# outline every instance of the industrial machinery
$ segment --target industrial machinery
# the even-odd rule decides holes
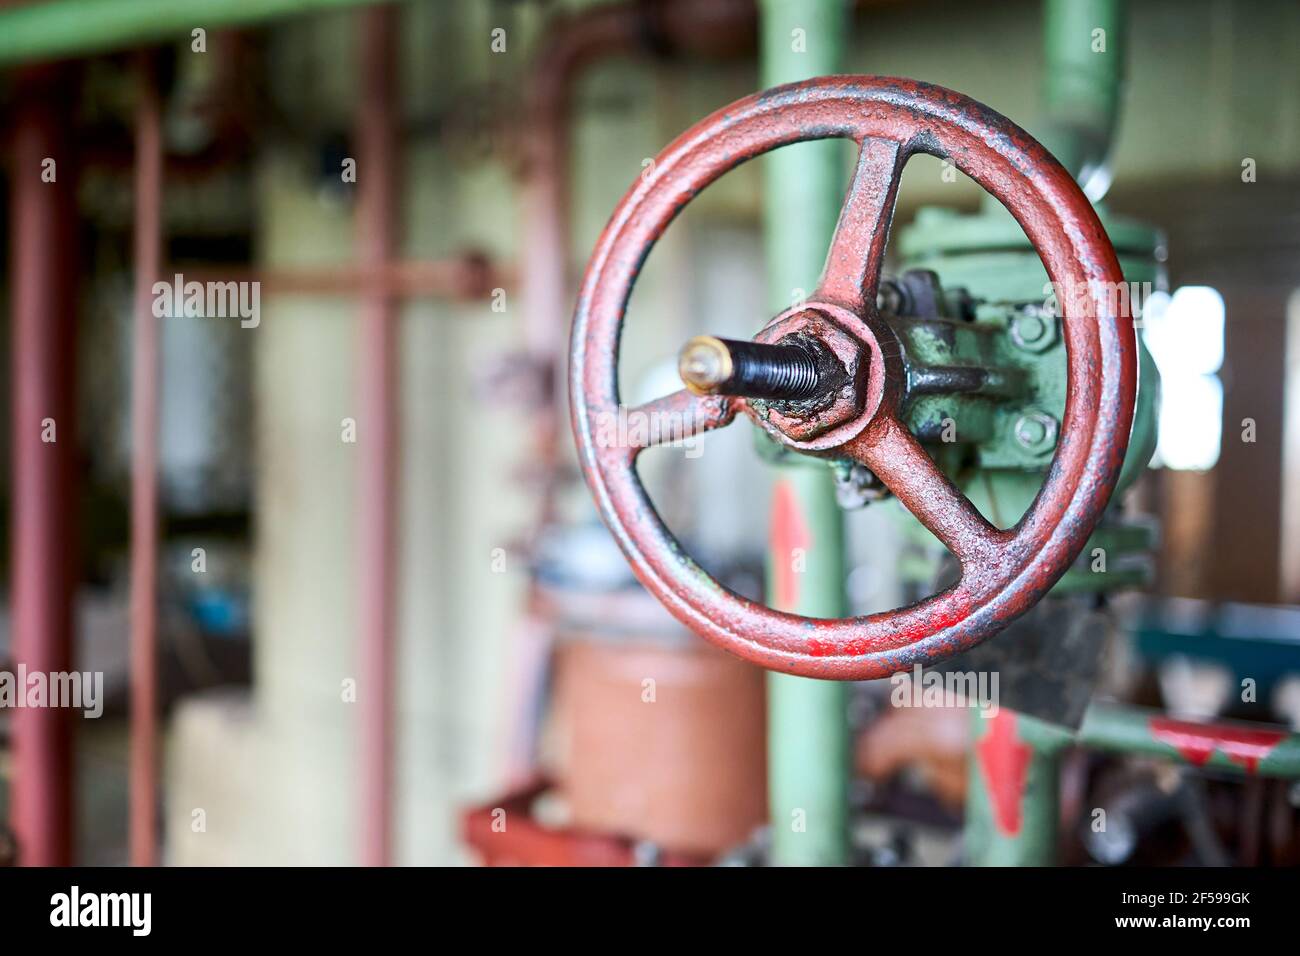
[[[12,385],[0,424],[0,559],[11,583],[0,591],[0,872],[23,865],[3,906],[8,931],[132,922],[137,936],[211,925],[215,864],[680,866],[1300,866],[1300,292],[1300,3],[1150,0],[1124,16],[1124,0],[1043,0],[1021,4],[828,0],[11,0],[0,5],[0,181],[10,230],[0,292]],[[849,873],[857,890],[900,881],[915,907],[993,934],[1022,901],[1049,896],[1070,927],[1155,925],[1147,890],[1171,894],[1170,928],[1250,925],[1257,886],[1286,906],[1275,878],[1190,872],[1010,876]],[[306,873],[265,895],[230,874],[239,933],[261,899],[294,934],[338,932]],[[429,893],[405,878],[361,877],[377,894],[359,934],[427,913]],[[662,886],[590,878],[615,890],[627,926],[662,923]],[[1239,910],[1188,917],[1180,885]],[[506,896],[474,891],[489,906],[556,905],[531,890]],[[127,861],[177,874],[66,872]],[[578,912],[610,910],[583,887]],[[1117,133],[1131,65],[1131,120]]]
[[[864,680],[948,658],[990,637],[1035,604],[1071,566],[1101,518],[1123,468],[1137,389],[1137,344],[1128,305],[1106,295],[1124,283],[1118,260],[1098,218],[1072,176],[1023,130],[983,106],[948,90],[890,77],[823,78],[768,91],[726,107],[681,136],[657,160],[654,173],[627,195],[592,256],[575,315],[570,380],[573,422],[581,463],[602,514],[642,582],[683,622],[718,645],[765,667],[807,677]],[[688,557],[656,516],[634,473],[635,458],[644,446],[603,440],[620,414],[616,357],[622,317],[635,277],[653,242],[692,196],[739,163],[782,145],[829,136],[854,139],[861,151],[819,287],[808,299],[774,318],[750,344],[698,338],[681,355],[686,390],[626,413],[647,419],[651,434],[695,434],[724,426],[740,411],[792,452],[830,459],[844,473],[860,466],[899,499],[958,559],[962,574],[955,585],[911,607],[856,619],[808,619],[773,611],[729,595]],[[1068,374],[1058,438],[1056,418],[1029,405],[1041,391],[1031,370],[998,361],[999,323],[943,317],[933,306],[924,326],[896,314],[924,296],[934,300],[940,290],[896,285],[894,298],[880,295],[882,262],[902,166],[917,151],[945,157],[1006,205],[1023,227],[1059,289]],[[1010,419],[1028,452],[1056,452],[1041,490],[1014,529],[992,526],[920,443],[930,433],[923,395],[1002,397],[985,414]],[[917,348],[926,339],[947,342],[947,350]],[[930,357],[945,350],[952,357],[940,365]],[[681,429],[654,428],[652,423],[679,422]]]
[[[1154,449],[1158,375],[1135,331],[1143,297],[1161,283],[1159,232],[1097,211],[1076,180],[1096,171],[1096,144],[1066,136],[1069,170],[1017,125],[958,93],[905,79],[838,75],[778,86],[724,107],[670,143],[620,204],[592,254],[578,301],[571,338],[570,402],[579,460],[597,507],[639,580],[682,623],[721,648],[773,672],[832,681],[872,680],[961,657],[967,665],[1004,676],[1003,709],[992,720],[974,719],[963,860],[975,863],[1044,864],[1057,858],[1061,758],[1070,743],[1121,753],[1141,753],[1228,772],[1294,777],[1296,739],[1277,729],[1188,723],[1091,700],[1108,626],[1100,596],[1149,582],[1154,526],[1108,505],[1144,469]],[[833,138],[853,140],[859,153],[817,288],[767,323],[750,342],[699,335],[678,356],[684,390],[629,409],[619,399],[618,360],[624,314],[639,272],[659,235],[702,189],[746,160],[791,144]],[[768,607],[728,590],[693,560],[658,515],[636,472],[640,452],[727,426],[740,414],[759,427],[761,453],[786,475],[830,474],[840,507],[856,507],[892,496],[947,549],[933,567],[913,577],[919,600],[906,607],[846,618],[834,612],[844,580],[801,583],[807,567],[782,567],[827,527],[822,553],[843,548],[835,520],[810,516],[826,499],[795,493],[786,477],[776,483]],[[812,760],[792,758],[794,727],[772,726],[773,862],[847,862],[843,797],[836,797],[836,733],[809,723]],[[917,152],[945,159],[999,201],[970,216],[927,208],[904,234],[900,275],[883,276],[885,251],[903,166]],[[1122,789],[1114,828],[1095,830],[1085,842],[1100,863],[1130,858],[1143,820],[1176,816],[1181,785],[1150,786]],[[790,804],[795,767],[816,774],[823,759],[823,818],[836,818],[807,853],[782,846],[782,813]],[[843,722],[842,699],[814,690],[789,714]],[[805,585],[830,596],[812,608],[798,600]],[[1207,837],[1199,841],[1201,859],[1222,858]],[[768,701],[780,709],[784,692],[774,684]],[[1005,629],[1003,642],[973,650]]]
[[[554,711],[582,714],[566,767],[466,816],[466,840],[490,863],[884,865],[921,862],[990,865],[1272,862],[1300,861],[1299,737],[1243,708],[1190,713],[1169,695],[1133,686],[1189,650],[1180,627],[1146,625],[1138,659],[1125,659],[1135,618],[1124,593],[1152,585],[1159,529],[1129,494],[1155,453],[1161,376],[1139,333],[1150,296],[1166,290],[1164,234],[1106,208],[1110,155],[1122,97],[1126,40],[1122,4],[1111,0],[1043,3],[1044,108],[1030,133],[960,93],[908,79],[840,74],[849,7],[838,0],[758,3],[760,85],[768,89],[718,109],[647,160],[593,248],[577,298],[570,338],[569,403],[578,461],[599,514],[638,582],[684,627],[768,675],[764,702],[680,643],[645,627],[632,581],[576,583],[552,614],[559,643]],[[676,356],[681,389],[644,402],[620,389],[620,353],[645,340],[623,335],[633,289],[658,240],[701,191],[746,162],[761,157],[768,321],[747,341],[705,309]],[[754,447],[772,474],[765,592],[731,570],[698,529],[681,529],[677,485],[660,482],[642,453],[664,446],[696,448],[741,416],[753,423]],[[974,212],[926,205],[889,241],[905,164],[920,153],[939,159],[946,182],[963,173],[986,193]],[[638,680],[663,672],[726,711],[653,711],[637,703]],[[904,722],[885,683],[915,693],[934,676],[965,689],[965,701]],[[868,507],[898,532],[896,540],[870,541],[875,563],[850,569],[846,511]],[[752,796],[757,722],[765,722],[767,823],[736,844],[739,825],[763,812]],[[1229,648],[1211,628],[1199,647],[1207,659],[1269,653],[1259,632]],[[608,570],[584,528],[551,564]],[[572,812],[549,826],[537,814],[551,793]],[[888,583],[865,598],[850,586],[860,571]],[[1251,677],[1295,670],[1273,655]],[[522,821],[512,837],[493,827],[501,813]],[[573,626],[573,606],[602,609]],[[971,699],[989,679],[993,706]],[[1166,640],[1154,661],[1150,630]],[[1250,722],[1204,720],[1225,711]]]

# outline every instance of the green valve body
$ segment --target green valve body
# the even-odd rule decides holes
[[[921,322],[906,316],[894,321],[911,365],[920,368],[973,365],[994,372],[993,386],[976,391],[915,394],[908,409],[908,424],[987,518],[1003,528],[1014,524],[1033,501],[1053,454],[1065,403],[1066,383],[1065,349],[1056,302],[1058,292],[1018,223],[1000,207],[986,206],[973,215],[935,207],[921,208],[912,224],[900,230],[898,244],[905,286],[931,285],[936,321],[927,315]],[[1078,562],[1058,583],[1053,594],[1107,591],[1144,586],[1150,581],[1155,529],[1149,522],[1112,517],[1097,529]],[[1125,299],[1137,317],[1152,292],[1164,289],[1164,241],[1157,229],[1098,210],[1126,277],[1124,287],[1107,292]],[[1160,377],[1139,335],[1139,389],[1130,443],[1116,497],[1140,475],[1154,453]]]

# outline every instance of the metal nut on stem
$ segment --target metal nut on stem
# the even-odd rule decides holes
[[[1040,411],[1031,411],[1019,417],[1015,424],[1014,433],[1017,443],[1028,452],[1035,453],[1043,453],[1054,448],[1057,440],[1058,426],[1057,420],[1048,413]]]

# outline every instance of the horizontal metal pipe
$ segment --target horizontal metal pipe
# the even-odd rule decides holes
[[[1171,718],[1157,712],[1106,704],[1095,704],[1090,707],[1076,740],[1080,745],[1105,750],[1162,757],[1233,774],[1255,774],[1267,777],[1300,778],[1300,735],[1289,733],[1286,729],[1265,724],[1220,721],[1196,722]]]
[[[183,0],[48,0],[0,10],[0,66],[32,61],[68,58],[117,50],[191,34],[191,30],[246,25],[308,12],[383,3],[391,0]]]
[[[477,301],[491,297],[496,289],[512,290],[517,280],[514,268],[474,254],[443,259],[394,261],[377,265],[349,263],[327,266],[250,267],[241,265],[227,267],[210,264],[191,266],[178,264],[162,273],[162,281],[174,283],[174,275],[181,274],[183,282],[257,282],[261,293],[336,296],[384,295],[396,298],[444,298],[456,301]]]

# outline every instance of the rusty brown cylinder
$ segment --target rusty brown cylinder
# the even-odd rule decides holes
[[[32,67],[18,75],[13,118],[10,176],[11,344],[10,348],[12,463],[11,538],[12,666],[49,675],[73,669],[73,608],[76,585],[77,454],[75,412],[75,344],[79,273],[77,269],[77,163],[67,119],[76,100],[76,72],[67,66]],[[74,861],[74,783],[73,726],[69,710],[29,706],[12,711],[12,778],[9,813],[19,863],[36,866],[70,866]]]
[[[619,640],[570,638],[561,645],[556,660],[556,715],[561,768],[559,782],[571,810],[574,827],[652,842],[666,851],[710,857],[749,838],[767,818],[764,684],[761,671],[685,634],[678,640],[653,637]]]

